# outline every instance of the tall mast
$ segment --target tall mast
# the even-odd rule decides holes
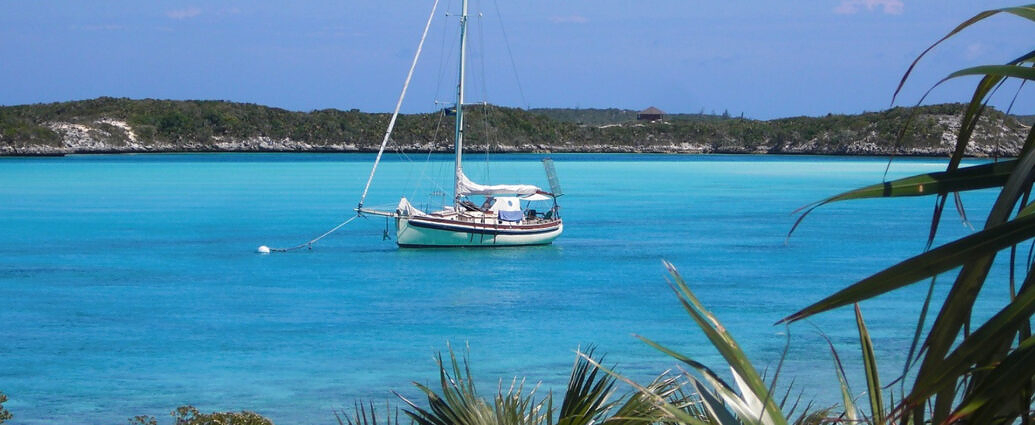
[[[465,70],[466,40],[468,13],[468,0],[462,0],[462,13],[460,19],[460,37],[458,80],[457,88],[455,128],[455,162],[454,185],[454,203],[458,200],[460,192],[460,176],[462,172],[463,125],[463,111]]]

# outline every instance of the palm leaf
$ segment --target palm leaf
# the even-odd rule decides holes
[[[524,387],[524,380],[519,381],[515,378],[511,383],[507,392],[502,392],[502,383],[497,392],[494,406],[496,421],[495,425],[538,425],[548,421],[552,413],[549,408],[544,408],[549,401],[549,396],[536,403],[535,396],[538,386],[532,388],[526,395],[523,391]]]
[[[779,323],[796,321],[824,311],[861,301],[890,291],[959,266],[976,258],[993,254],[998,251],[1035,236],[1035,215],[1029,215],[973,234],[901,262],[850,286],[783,319]]]
[[[665,416],[663,411],[654,402],[652,398],[641,392],[636,392],[629,395],[610,417],[604,419],[602,423],[608,425],[644,425],[658,422]],[[681,384],[676,376],[670,376],[666,371],[645,387],[649,393],[662,398],[669,399],[681,390]]]
[[[903,76],[893,95],[893,102],[899,93],[915,67],[924,56],[943,42],[970,26],[987,18],[1000,13],[1008,13],[1030,20],[1035,21],[1035,5],[1026,5],[1028,6],[1012,7],[987,10],[979,13],[966,21],[960,24],[946,35],[930,46],[926,49],[912,62]]]
[[[956,71],[950,74],[943,81],[950,79],[966,76],[980,75],[1007,78],[1017,78],[1027,80],[1035,80],[1035,69],[1028,66],[1021,66],[1008,64],[1006,65],[985,65],[967,68]],[[1031,52],[1022,57],[1017,63],[1025,61],[1035,56],[1035,52]]]
[[[606,367],[592,359],[580,353],[588,362],[619,380],[633,387],[641,394],[652,401],[658,408],[667,415],[667,418],[671,418],[680,423],[686,425],[714,425],[700,419],[692,415],[682,408],[673,404],[663,396],[653,393],[651,389],[617,373],[613,370]]]
[[[873,345],[863,318],[859,305],[855,303],[855,311],[857,326],[859,334],[863,363],[865,372],[873,425],[883,425],[886,418],[881,390],[882,390]]]
[[[904,406],[913,406],[942,390],[955,384],[957,378],[969,371],[974,361],[981,353],[1010,340],[1016,335],[1018,328],[1027,322],[1035,311],[1035,272],[1028,276],[1021,294],[960,343],[941,364],[941,368],[933,375],[915,384],[911,392],[902,402]]]
[[[980,291],[986,280],[996,252],[976,253],[964,263],[932,326],[925,343],[927,353],[919,368],[915,382],[923,382],[943,369],[942,362],[949,349],[955,342],[961,330],[965,327],[969,327],[970,313]],[[1018,223],[1028,221],[1032,216],[1016,218],[1013,222],[1007,222],[1017,202],[1027,191],[1035,174],[1035,129],[1029,133],[1014,173],[1010,175],[999,194],[987,217],[984,230],[976,235],[999,228],[1005,228]],[[941,422],[948,418],[952,405],[957,401],[956,388],[945,388],[937,395],[931,415],[931,421]],[[922,415],[918,409],[914,416]],[[1026,237],[1009,244],[1018,243]],[[968,237],[956,242],[965,241]]]
[[[935,284],[938,277],[932,277],[920,312],[918,316],[917,325],[910,346],[909,350],[904,363],[902,374],[896,381],[901,380],[903,384],[902,392],[905,393],[904,384],[905,378],[910,368],[919,358],[914,356],[916,353],[917,347],[922,335],[930,306],[934,293]]]
[[[638,336],[642,341],[664,353],[688,365],[699,373],[711,387],[716,396],[722,399],[728,409],[732,410],[743,423],[752,424],[760,424],[766,416],[764,411],[760,407],[759,397],[738,392],[733,387],[722,379],[716,373],[706,366],[644,337]],[[691,380],[697,379],[688,375]],[[732,370],[733,375],[737,373]]]
[[[846,421],[851,423],[860,422],[855,404],[846,375],[844,371],[843,365],[831,340],[825,334],[820,334],[828,344],[835,364],[835,370],[838,380],[842,398],[842,402]]]
[[[743,390],[741,396],[750,401],[759,400],[762,408],[757,412],[759,421],[773,425],[786,425],[786,420],[759,374],[736,342],[713,314],[707,310],[694,294],[673,265],[667,262],[663,262],[673,279],[673,290],[688,313],[723,357],[730,367],[735,379],[741,380]],[[679,356],[682,361],[690,360],[683,356]],[[666,350],[667,353],[674,354],[671,350]],[[656,348],[660,348],[658,344],[653,344]]]
[[[986,380],[969,394],[947,420],[947,422],[954,422],[971,415],[995,402],[995,407],[1003,407],[1009,405],[1008,399],[1012,399],[1024,388],[1029,384],[1029,379],[1019,379],[1019,377],[1030,377],[1035,375],[1035,337],[1029,337],[1021,342],[1016,348],[991,370]],[[1013,412],[1009,417],[995,417],[994,422],[989,415],[980,415],[976,421],[972,422],[977,424],[992,423],[1010,424],[1020,414],[1027,414],[1027,408],[1020,412]]]
[[[990,188],[1003,186],[1017,165],[1017,160],[978,165],[949,171],[923,174],[871,185],[839,194],[798,209],[796,212],[804,210],[788,233],[789,237],[808,214],[819,207],[833,202],[857,199],[892,197],[905,197],[933,195]]]
[[[339,425],[379,425],[379,417],[372,402],[365,405],[356,401],[351,414],[335,411],[334,415]],[[383,425],[400,425],[398,410],[386,405],[386,414],[381,418],[380,423]]]
[[[490,405],[478,396],[472,379],[468,363],[465,356],[463,369],[461,369],[454,352],[450,350],[450,355],[452,374],[448,372],[441,355],[437,357],[440,373],[441,396],[426,386],[417,383],[413,384],[427,396],[429,409],[421,408],[411,401],[396,393],[412,410],[403,411],[419,425],[494,425],[495,413]]]
[[[697,393],[701,396],[703,404],[712,422],[721,425],[740,425],[743,423],[732,415],[720,399],[717,397],[695,378],[691,380]]]
[[[559,417],[557,425],[590,425],[615,404],[606,402],[612,394],[615,383],[614,378],[606,374],[599,374],[600,370],[594,367],[585,359],[593,357],[594,348],[590,348],[586,352],[576,356],[576,361],[573,367],[566,392],[559,411]]]

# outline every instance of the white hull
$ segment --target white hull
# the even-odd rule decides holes
[[[512,246],[543,245],[549,244],[563,232],[563,223],[559,220],[555,220],[535,223],[502,224],[498,223],[486,224],[461,221],[444,218],[396,216],[397,234],[397,242],[400,247],[489,247]]]

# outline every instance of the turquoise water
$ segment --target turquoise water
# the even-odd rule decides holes
[[[307,241],[350,216],[374,156],[356,154],[194,154],[0,158],[0,387],[18,424],[69,423],[124,423],[129,416],[148,414],[164,419],[174,407],[190,403],[204,410],[254,410],[281,424],[336,424],[331,412],[360,400],[394,400],[391,391],[414,395],[410,381],[435,382],[438,372],[432,356],[448,348],[469,346],[473,369],[485,394],[517,375],[556,389],[565,382],[577,347],[595,344],[623,372],[642,381],[676,365],[632,336],[648,336],[721,369],[719,357],[692,325],[667,286],[661,259],[672,261],[760,367],[775,367],[786,342],[788,329],[771,324],[820,297],[921,250],[928,228],[932,198],[847,202],[818,209],[785,245],[795,208],[841,191],[881,180],[885,159],[775,156],[553,155],[565,195],[560,199],[566,232],[551,246],[533,248],[401,250],[382,238],[384,219],[357,220],[310,249],[267,256],[254,253],[258,245],[285,247]],[[790,347],[782,374],[819,401],[836,402],[832,361],[819,329],[838,347],[858,391],[863,391],[852,312],[845,308],[790,327]],[[900,370],[926,285],[920,284],[862,304],[887,380]],[[366,204],[392,207],[401,194],[418,200],[432,188],[421,177],[448,174],[451,158],[433,155],[429,166],[420,158],[387,157]],[[486,170],[483,158],[472,154],[468,167],[471,177],[546,185],[538,155],[502,155]],[[897,159],[889,177],[939,170],[944,162],[936,159]],[[963,195],[972,217],[982,217],[995,193],[981,192]],[[947,212],[939,241],[968,233],[953,213]],[[996,303],[1005,296],[1001,284],[982,296]]]

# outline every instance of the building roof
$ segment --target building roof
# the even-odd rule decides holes
[[[662,115],[666,114],[665,112],[653,106],[651,106],[646,109],[640,112],[639,114],[648,115]]]

